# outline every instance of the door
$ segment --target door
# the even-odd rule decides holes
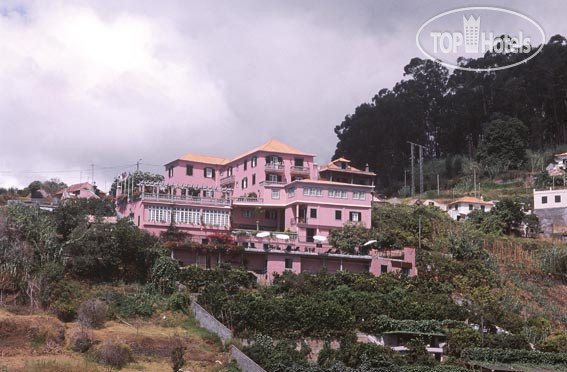
[[[307,228],[306,231],[306,237],[307,242],[314,242],[313,236],[314,237],[316,233],[316,232],[314,228]]]

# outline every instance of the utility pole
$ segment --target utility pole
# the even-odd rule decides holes
[[[419,146],[419,157],[420,177],[420,198],[422,197],[424,190],[423,168],[423,146]]]
[[[91,183],[94,184],[94,163],[91,163]]]
[[[440,178],[438,173],[437,175],[437,194],[439,197],[440,193]]]
[[[414,148],[413,143],[409,142],[410,143],[411,155],[411,195],[414,196],[415,194],[415,179],[414,160],[415,160],[414,153]]]
[[[475,199],[477,197],[476,188],[476,167],[473,167],[473,179],[474,191],[474,195]]]
[[[410,144],[411,154],[412,179],[412,196],[415,195],[415,183],[414,160],[415,162],[414,146],[417,146],[419,149],[419,160],[420,182],[420,198],[424,192],[423,169],[423,150],[425,146],[415,143],[408,141],[406,142]]]

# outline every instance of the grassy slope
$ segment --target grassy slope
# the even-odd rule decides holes
[[[223,350],[217,337],[196,326],[195,320],[179,313],[164,313],[152,319],[141,321],[133,321],[128,324],[109,320],[102,329],[91,331],[92,335],[96,341],[118,340],[129,345],[135,360],[121,371],[128,372],[138,371],[159,372],[172,371],[169,360],[169,347],[173,337],[182,339],[187,348],[185,358],[188,362],[185,368],[194,372],[209,371],[229,371],[229,355]],[[69,336],[80,327],[77,323],[62,323],[52,316],[46,315],[16,315],[0,310],[0,372],[4,368],[11,372],[69,372],[73,371],[102,372],[108,369],[91,361],[84,355],[70,350],[68,343]],[[67,339],[62,339],[61,334],[63,330]]]

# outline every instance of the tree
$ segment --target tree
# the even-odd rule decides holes
[[[524,220],[526,216],[521,208],[523,208],[522,204],[517,202],[512,199],[508,198],[504,198],[496,203],[493,209],[491,209],[490,214],[494,215],[497,219],[503,226],[504,230],[506,234],[510,234],[513,229],[517,229]]]
[[[332,230],[329,237],[329,243],[343,252],[353,254],[359,249],[368,250],[362,245],[372,239],[372,235],[371,231],[362,225],[357,223],[346,223],[342,229],[338,230]]]
[[[510,168],[517,169],[525,161],[526,153],[525,153],[528,141],[528,129],[521,120],[514,118],[503,117],[491,121],[485,125],[482,140],[477,151],[477,158],[482,165],[486,169],[490,167],[500,167],[504,171]]]

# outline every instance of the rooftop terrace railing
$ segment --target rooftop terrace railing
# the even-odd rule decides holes
[[[251,197],[239,197],[234,199],[233,198],[233,202],[238,203],[244,203],[259,204],[263,203],[263,198]]]
[[[192,196],[188,196],[165,194],[151,194],[143,193],[141,196],[142,200],[172,202],[190,204],[210,205],[219,206],[229,206],[231,203],[230,199],[215,198],[211,198]]]

